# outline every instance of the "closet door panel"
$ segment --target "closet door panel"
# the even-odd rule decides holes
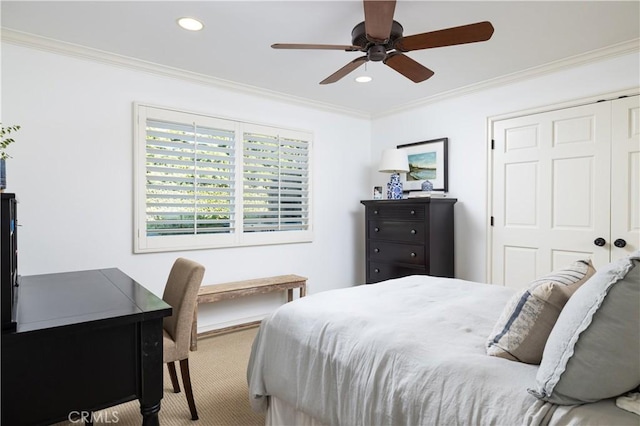
[[[586,251],[576,251],[574,250],[570,251],[556,250],[552,250],[552,270],[557,270],[567,266],[575,261],[582,259],[589,258],[592,252]]]
[[[609,263],[609,250],[607,246],[598,246],[594,244],[595,238],[604,238],[608,243],[610,225],[609,192],[610,180],[611,106],[609,102],[604,102],[545,113],[545,117],[550,120],[553,131],[549,159],[552,164],[551,176],[550,207],[551,216],[548,236],[549,240],[551,263],[550,271],[567,264],[557,264],[564,258],[591,258],[597,267]]]
[[[491,282],[512,287],[520,287],[514,281],[527,281],[563,266],[577,258],[591,257],[595,264],[603,265],[609,262],[608,248],[596,246],[593,241],[600,236],[608,241],[610,216],[608,199],[610,175],[611,107],[608,102],[588,105],[498,121],[493,126],[494,149],[492,153],[493,169],[492,215],[494,219],[492,230],[492,249]]]
[[[549,227],[546,203],[542,199],[548,191],[549,165],[541,160],[542,144],[550,141],[551,129],[548,122],[541,122],[535,117],[526,116],[496,123],[494,128],[495,156],[499,160],[494,163],[494,197],[493,214],[494,218],[493,239],[493,270],[496,272],[492,278],[492,282],[516,288],[520,288],[536,277],[540,271],[549,268],[539,236],[541,230]]]
[[[592,178],[595,172],[594,159],[593,155],[584,157],[555,159],[552,166],[553,182],[552,190],[551,223],[552,229],[563,230],[581,229],[589,232],[595,226],[594,207],[596,201],[593,197],[597,197],[596,183]]]
[[[612,136],[612,163],[613,169],[611,185],[611,256],[613,260],[623,257],[636,250],[640,249],[640,102],[639,95],[616,100],[612,102],[613,131]],[[624,247],[618,247],[614,244],[616,240],[624,240],[626,244]]]
[[[503,285],[517,289],[525,289],[529,283],[537,277],[538,260],[539,250],[535,247],[525,247],[521,246],[504,246],[503,250],[504,262],[504,269],[502,279]]]

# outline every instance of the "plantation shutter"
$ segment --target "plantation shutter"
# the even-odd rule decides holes
[[[308,242],[313,240],[310,187],[312,133],[302,131],[265,126],[165,108],[136,104],[134,123],[134,188],[134,249],[135,253]]]
[[[294,134],[290,136],[266,127],[267,131],[255,131],[245,132],[243,136],[243,231],[246,233],[282,231],[309,231],[309,141],[302,137]]]
[[[146,124],[146,237],[177,235],[188,235],[233,233],[235,229],[235,142],[235,131],[204,126],[195,122],[187,124],[148,118]]]

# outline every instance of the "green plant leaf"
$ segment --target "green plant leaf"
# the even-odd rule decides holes
[[[19,130],[22,126],[16,125],[4,127],[0,122],[0,158],[3,159],[12,158],[4,150],[11,144],[16,140],[11,137],[6,137],[10,134]]]

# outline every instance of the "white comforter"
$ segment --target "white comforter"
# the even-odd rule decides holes
[[[285,304],[263,322],[255,340],[248,369],[249,390],[252,407],[257,411],[266,411],[270,394],[327,425],[490,425],[542,424],[550,421],[556,407],[539,401],[526,391],[534,384],[537,367],[490,356],[485,353],[485,342],[512,291],[502,287],[464,281],[423,276],[413,276],[385,282],[319,293]]]

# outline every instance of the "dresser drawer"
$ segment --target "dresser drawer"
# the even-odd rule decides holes
[[[425,241],[425,237],[426,224],[423,222],[397,221],[385,220],[381,221],[377,220],[370,220],[368,223],[368,238],[372,240],[381,240],[405,242],[421,244]]]
[[[390,218],[401,220],[424,220],[426,216],[426,210],[424,205],[414,204],[399,205],[399,204],[390,203],[386,205],[380,205],[366,208],[367,219]]]
[[[425,268],[400,266],[396,264],[390,264],[375,262],[368,262],[367,281],[368,283],[372,283],[394,278],[397,278],[412,275],[425,275],[426,271]]]
[[[424,245],[414,245],[393,243],[371,240],[368,251],[369,259],[374,262],[382,261],[392,263],[400,263],[421,265],[425,265],[425,249]]]

